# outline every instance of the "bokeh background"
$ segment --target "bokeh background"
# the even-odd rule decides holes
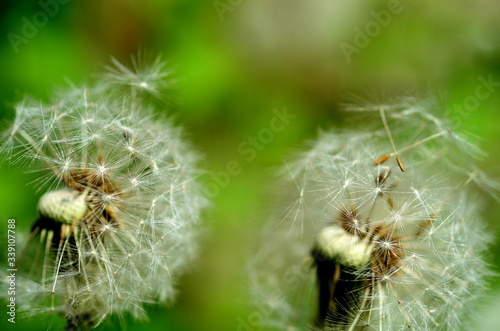
[[[289,154],[317,135],[317,130],[350,125],[350,117],[338,108],[346,95],[383,90],[384,86],[414,85],[431,88],[447,98],[451,115],[456,122],[484,139],[482,146],[489,154],[481,163],[493,176],[499,177],[500,108],[500,3],[495,0],[461,1],[422,1],[242,0],[198,1],[191,0],[31,0],[3,0],[0,5],[0,129],[12,118],[14,105],[26,95],[42,100],[50,100],[54,90],[72,83],[81,84],[94,81],[112,56],[126,63],[141,49],[154,55],[163,54],[181,80],[173,96],[177,102],[165,110],[186,129],[189,138],[204,156],[203,167],[208,171],[202,180],[210,186],[231,161],[240,163],[242,171],[216,190],[212,206],[204,214],[204,230],[199,259],[193,264],[191,272],[182,279],[177,303],[170,307],[148,306],[150,320],[145,322],[111,319],[98,330],[124,329],[129,330],[252,330],[245,321],[256,316],[247,292],[246,264],[258,245],[260,230],[268,219],[275,170]],[[21,169],[3,167],[0,174],[0,233],[5,234],[8,218],[16,218],[19,241],[36,218],[36,202],[42,192],[35,192],[29,184],[34,178]],[[237,148],[268,128],[275,109],[288,112],[295,115],[284,128],[262,143],[254,158]],[[478,321],[478,329],[494,330],[499,324],[485,316],[496,318],[500,297],[500,279],[492,280],[490,296],[481,308],[486,315]],[[17,320],[17,330],[63,330],[65,322],[58,318]],[[498,204],[492,202],[484,208],[491,230],[500,238],[500,210]],[[487,97],[479,99],[475,95],[482,78],[494,82]],[[500,272],[500,239],[492,247],[491,262],[494,269]],[[1,330],[14,329],[2,312],[0,319]],[[1,249],[7,249],[2,235]]]

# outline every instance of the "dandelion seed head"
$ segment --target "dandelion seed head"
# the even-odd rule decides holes
[[[271,329],[284,329],[290,325],[303,330],[365,330],[368,325],[370,330],[397,330],[401,329],[436,330],[458,329],[473,312],[473,304],[481,297],[486,285],[484,277],[490,273],[484,255],[491,240],[482,221],[478,200],[489,198],[472,185],[476,174],[448,164],[474,163],[467,144],[450,138],[447,123],[431,108],[440,103],[412,98],[394,98],[389,103],[359,106],[353,110],[360,112],[370,112],[378,117],[379,127],[375,121],[366,129],[323,132],[308,151],[299,153],[283,170],[280,190],[284,205],[266,231],[262,245],[253,261],[251,270],[252,288],[257,304],[267,301],[271,290],[281,298],[263,323]],[[291,199],[291,192],[304,192],[300,199]],[[457,152],[457,143],[463,146]]]
[[[34,224],[18,275],[19,292],[16,298],[20,309],[29,316],[54,312],[66,318],[69,327],[73,325],[95,327],[110,315],[131,315],[137,318],[145,318],[143,304],[148,303],[172,301],[175,294],[174,284],[195,256],[197,227],[200,211],[207,203],[196,180],[198,156],[184,140],[182,130],[156,115],[154,106],[135,90],[140,89],[159,97],[164,93],[170,72],[158,58],[151,66],[136,65],[132,70],[115,61],[109,74],[93,85],[60,92],[52,103],[46,104],[26,99],[16,107],[16,117],[12,126],[6,133],[0,149],[6,163],[23,163],[39,174],[36,184],[43,193],[38,203],[39,218]],[[117,85],[125,86],[129,89],[116,89]]]

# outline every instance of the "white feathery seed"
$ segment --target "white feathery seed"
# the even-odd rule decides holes
[[[284,330],[465,330],[467,318],[473,315],[475,302],[480,298],[486,286],[485,276],[491,275],[484,256],[491,240],[481,218],[481,207],[485,197],[481,191],[495,191],[499,184],[475,166],[473,156],[478,156],[478,147],[452,129],[446,119],[439,116],[440,110],[432,100],[405,97],[394,99],[390,104],[348,105],[348,110],[373,112],[370,123],[356,130],[334,130],[322,133],[307,151],[301,153],[284,167],[278,195],[283,205],[267,228],[257,255],[250,264],[251,286],[258,311],[265,311],[262,324],[265,329]]]
[[[198,156],[184,140],[180,129],[158,116],[148,98],[162,96],[168,90],[170,71],[166,70],[162,61],[158,58],[151,66],[136,65],[132,70],[114,60],[110,72],[94,85],[62,91],[51,104],[44,104],[27,99],[17,105],[15,120],[6,134],[1,150],[7,163],[27,165],[39,174],[36,184],[45,192],[40,199],[38,207],[40,218],[35,224],[19,260],[16,299],[19,311],[30,316],[55,312],[67,319],[67,329],[83,329],[96,326],[111,314],[122,316],[128,313],[137,318],[145,318],[144,304],[170,301],[174,298],[176,281],[195,255],[200,210],[207,204],[196,181]],[[125,88],[117,90],[117,84]]]

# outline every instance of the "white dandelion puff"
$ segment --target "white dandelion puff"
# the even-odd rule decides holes
[[[20,311],[27,315],[55,312],[67,319],[67,329],[95,327],[110,314],[124,315],[128,313],[137,318],[145,318],[144,303],[169,302],[174,298],[176,281],[196,253],[196,230],[201,209],[207,204],[197,183],[197,155],[183,139],[181,130],[155,114],[151,104],[143,101],[148,97],[135,89],[142,89],[155,96],[159,96],[170,73],[162,70],[164,65],[158,60],[149,67],[136,67],[132,71],[114,60],[115,69],[93,86],[71,89],[61,94],[50,104],[42,104],[26,99],[16,107],[16,119],[6,134],[2,147],[5,162],[13,164],[26,164],[40,175],[35,184],[45,191],[38,203],[39,219],[33,224],[29,239],[19,260],[18,289],[16,296]],[[116,93],[116,84],[128,85],[131,89]]]
[[[391,104],[354,107],[358,111],[374,111],[378,123],[356,131],[335,131],[322,133],[308,152],[302,153],[285,167],[279,193],[285,201],[284,211],[277,211],[277,217],[267,229],[261,248],[253,261],[251,270],[252,288],[257,305],[269,306],[270,294],[280,299],[267,312],[264,324],[271,329],[288,330],[456,330],[465,328],[465,320],[474,312],[474,303],[481,295],[486,286],[485,278],[490,272],[484,258],[490,239],[481,218],[481,190],[491,191],[498,185],[493,179],[485,190],[479,178],[488,178],[477,169],[476,177],[456,165],[467,163],[475,169],[469,142],[455,139],[455,135],[429,106],[437,103],[401,97]]]
[[[103,78],[106,83],[117,88],[119,90],[128,92],[132,98],[139,97],[143,99],[147,99],[152,98],[161,100],[165,100],[173,89],[177,86],[178,79],[174,78],[174,73],[173,69],[167,67],[165,62],[158,56],[151,64],[148,58],[147,54],[141,53],[136,57],[132,57],[132,66],[130,67],[124,65],[114,58],[112,60],[112,65],[107,66],[108,72]]]

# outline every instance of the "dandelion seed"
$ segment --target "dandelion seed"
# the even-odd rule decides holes
[[[355,111],[373,111],[379,118],[379,125],[373,125],[370,132],[362,131],[328,132],[321,134],[309,152],[303,153],[284,172],[283,198],[288,206],[285,213],[279,211],[276,225],[267,229],[261,249],[251,266],[252,287],[258,302],[267,302],[269,292],[282,299],[266,316],[265,325],[271,329],[282,330],[288,327],[304,330],[454,330],[464,327],[466,317],[472,315],[474,302],[480,297],[486,285],[483,278],[490,273],[483,256],[491,240],[481,220],[479,200],[471,198],[480,195],[481,184],[471,187],[476,174],[448,164],[474,164],[470,154],[456,150],[456,144],[443,129],[445,121],[427,107],[436,103],[401,97],[388,104],[357,107]],[[296,192],[299,181],[302,194],[300,207],[294,200],[287,201],[289,192]],[[391,156],[396,156],[395,164],[387,163]],[[490,192],[497,185],[490,179]],[[399,156],[405,152],[404,166]],[[441,155],[435,159],[429,155]]]
[[[163,93],[169,72],[164,70],[163,63],[158,60],[148,67],[136,65],[133,71],[113,60],[114,68],[104,79],[93,86],[66,91],[51,105],[45,105],[26,99],[16,107],[16,118],[1,148],[7,162],[14,164],[27,161],[33,170],[40,173],[39,185],[45,190],[38,203],[39,219],[35,222],[20,261],[16,301],[21,312],[29,316],[48,313],[58,313],[67,320],[67,329],[84,329],[97,326],[109,315],[131,314],[135,318],[145,318],[144,303],[172,301],[176,280],[192,259],[196,250],[196,228],[200,211],[206,203],[195,180],[197,176],[197,156],[182,139],[180,130],[167,121],[157,118],[144,93],[136,93],[135,89],[142,89],[158,97]],[[115,84],[124,84],[132,88],[117,94]]]
[[[149,65],[148,54],[140,53],[132,59],[132,67],[130,68],[124,65],[115,59],[112,59],[112,65],[107,67],[108,73],[104,78],[106,83],[111,87],[115,87],[122,91],[126,92],[133,98],[140,98],[144,101],[149,101],[150,98],[163,101],[169,98],[169,92],[177,85],[177,80],[173,78],[173,70],[167,68],[165,63],[158,57]]]

